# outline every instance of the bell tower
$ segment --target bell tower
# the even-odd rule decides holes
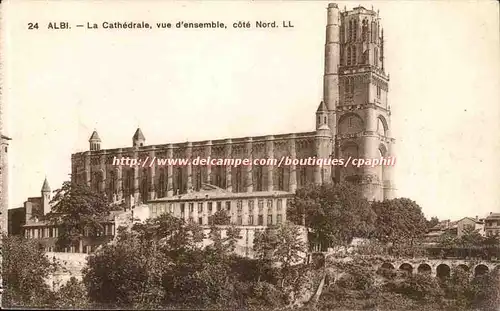
[[[324,99],[331,117],[330,126],[335,136],[335,157],[346,159],[379,159],[392,156],[394,140],[391,136],[390,115],[390,107],[388,103],[388,93],[389,75],[385,72],[384,61],[384,39],[378,12],[359,6],[349,11],[340,11],[335,3],[328,6],[325,55]],[[347,167],[335,167],[334,181],[350,181],[360,185],[366,198],[371,201],[393,198],[393,188],[391,167],[386,165],[366,166],[359,167],[348,163]]]

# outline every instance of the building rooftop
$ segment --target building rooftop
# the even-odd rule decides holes
[[[280,196],[289,196],[294,193],[283,191],[268,191],[246,192],[230,192],[226,190],[213,185],[207,184],[202,184],[200,191],[189,192],[185,194],[175,195],[171,197],[160,198],[153,200],[148,201],[147,203],[166,202],[185,201],[194,200],[217,199],[249,198],[265,197]]]

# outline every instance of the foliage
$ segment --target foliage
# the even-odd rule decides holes
[[[269,228],[265,231],[257,233],[254,239],[254,250],[261,261],[269,263],[273,263],[279,265],[282,278],[281,287],[285,287],[285,282],[290,278],[291,266],[295,263],[302,261],[304,255],[307,251],[307,247],[301,233],[300,227],[288,222],[272,228]]]
[[[345,273],[338,281],[338,286],[345,289],[358,290],[366,290],[372,288],[374,284],[374,277],[373,273],[370,269],[360,265],[348,265],[343,269]]]
[[[208,217],[208,220],[209,224],[214,225],[229,225],[231,222],[230,217],[225,210],[221,209],[223,210],[219,210],[212,215]]]
[[[354,185],[347,183],[341,183],[337,184],[309,185],[303,188],[298,189],[295,196],[291,201],[290,208],[287,209],[287,218],[298,225],[302,224],[312,229],[314,233],[312,242],[320,244],[323,249],[330,246],[342,245],[344,246],[351,242],[354,237],[368,237],[374,228],[375,215],[371,208],[369,203],[362,195],[359,188]]]
[[[135,233],[124,233],[116,244],[110,244],[104,245],[100,251],[88,258],[88,262],[87,266],[83,271],[83,280],[92,301],[102,304],[107,304],[119,306],[144,304],[149,305],[157,301],[155,298],[148,295],[161,285],[161,280],[158,280],[158,272],[168,268],[169,262],[164,258],[154,251],[152,245],[143,243],[139,234]],[[149,297],[153,298],[153,301],[147,299]]]
[[[79,252],[82,252],[81,240],[87,230],[90,235],[95,235],[103,230],[102,222],[106,216],[110,215],[110,211],[116,208],[108,203],[106,197],[102,194],[95,192],[85,184],[81,185],[67,181],[65,181],[60,189],[56,190],[54,195],[50,203],[53,204],[52,211],[47,215],[50,221],[59,227],[58,246],[63,247],[79,244]]]
[[[35,240],[27,240],[21,237],[15,236],[4,236],[2,243],[3,260],[2,275],[5,288],[2,299],[3,306],[14,307],[31,307],[42,306],[48,303],[51,298],[51,292],[49,286],[45,281],[51,271],[56,268],[46,256]]]
[[[232,252],[235,250],[236,244],[240,236],[240,230],[233,225],[229,226],[223,226],[223,227],[212,224],[210,227],[210,231],[209,236],[213,244],[208,247],[218,250],[220,254],[227,254]],[[225,237],[223,237],[223,231],[225,231]]]
[[[402,243],[413,242],[414,239],[423,235],[426,231],[426,220],[421,210],[421,207],[411,200],[406,198],[396,198],[398,199],[386,200],[379,202],[373,202],[372,207],[377,216],[376,216],[374,236],[383,242]]]
[[[428,275],[420,274],[412,274],[400,284],[397,290],[398,293],[406,295],[406,296],[419,301],[433,302],[434,301],[439,300],[445,295],[437,280],[433,277]]]
[[[59,307],[68,308],[83,308],[88,305],[86,288],[82,282],[77,280],[75,277],[71,277],[69,281],[60,288],[56,294],[56,302]]]
[[[497,269],[487,274],[476,277],[471,283],[472,290],[473,294],[472,306],[481,310],[486,311],[497,311],[500,306],[500,274],[498,268]]]
[[[436,217],[431,217],[431,219],[426,221],[426,229],[428,230],[434,227],[438,224],[439,224],[439,219]]]

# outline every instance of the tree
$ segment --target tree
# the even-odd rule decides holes
[[[431,219],[426,221],[426,226],[427,230],[428,230],[434,227],[438,224],[439,224],[439,220],[438,218],[434,216],[435,217],[431,217]]]
[[[323,249],[332,245],[346,245],[350,243],[354,237],[368,237],[374,228],[375,215],[368,202],[363,196],[358,187],[349,183],[342,183],[338,184],[331,184],[315,185],[311,184],[303,188],[298,189],[287,211],[287,218],[296,224],[305,226],[311,229],[313,233],[312,241],[321,245]]]
[[[307,247],[300,229],[300,227],[291,223],[285,223],[273,228],[268,228],[266,231],[257,233],[254,239],[254,249],[259,259],[265,262],[278,264],[280,268],[282,277],[281,283],[281,287],[285,287],[285,282],[289,279],[291,266],[300,262],[307,251]]]
[[[473,307],[483,311],[498,311],[500,306],[500,272],[498,268],[487,274],[476,277],[471,283],[472,290],[474,293],[474,298],[472,302]]]
[[[52,211],[48,215],[49,221],[60,228],[60,233],[58,239],[58,243],[60,247],[66,247],[70,245],[78,245],[79,252],[83,252],[82,238],[87,230],[89,235],[94,235],[98,232],[102,232],[103,228],[102,223],[104,219],[115,207],[109,204],[104,195],[93,191],[90,187],[66,181],[61,188],[55,191],[55,194],[51,201],[53,205]]]
[[[155,247],[150,243],[144,243],[141,233],[122,231],[117,241],[113,243],[103,245],[101,249],[88,258],[88,263],[82,272],[83,276],[83,281],[87,289],[89,297],[92,301],[101,304],[113,306],[132,306],[146,308],[158,307],[163,298],[162,294],[162,277],[172,261],[161,252],[155,251]]]
[[[465,248],[473,248],[481,246],[484,242],[484,238],[479,232],[479,231],[469,227],[467,227],[462,234],[458,239],[457,241],[459,246]]]
[[[47,257],[36,241],[23,239],[22,237],[14,236],[9,237],[4,236],[2,241],[3,269],[3,280],[5,289],[2,302],[4,307],[39,307],[49,303],[51,296],[51,292],[46,280],[50,273],[56,268]]]
[[[229,225],[231,222],[230,217],[225,210],[219,210],[212,215],[208,217],[209,224],[214,225]]]
[[[372,207],[376,215],[374,236],[383,242],[402,243],[408,243],[413,244],[414,239],[423,235],[426,231],[426,220],[421,210],[421,207],[415,202],[406,198],[396,198],[398,199],[386,200],[379,202],[373,202]]]
[[[75,278],[76,277],[71,277],[69,281],[60,288],[56,294],[56,301],[58,307],[71,308],[82,308],[86,307],[88,303],[87,296],[87,292],[83,283]]]
[[[437,280],[433,277],[428,275],[420,274],[413,274],[403,281],[398,287],[397,292],[405,295],[415,300],[425,302],[433,302],[441,300],[444,296],[444,293]]]

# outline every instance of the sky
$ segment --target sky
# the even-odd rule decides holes
[[[139,125],[149,144],[158,144],[308,131],[314,130],[316,108],[321,100],[327,2],[171,2],[149,1],[78,2],[68,1],[8,1],[3,3],[1,43],[5,133],[12,138],[9,155],[10,175],[10,208],[21,206],[28,197],[38,196],[46,175],[53,190],[70,178],[72,153],[88,150],[90,133],[96,128],[102,140],[102,148],[130,147],[133,133]],[[389,92],[392,134],[396,140],[395,151],[397,161],[394,171],[398,197],[407,197],[419,203],[427,217],[436,216],[442,219],[457,219],[467,216],[483,217],[491,212],[500,211],[500,57],[498,4],[494,1],[388,1],[384,2],[338,2],[340,8],[352,9],[358,5],[379,10],[385,38],[386,71],[390,74]],[[116,30],[75,28],[76,24],[97,23],[119,21],[174,22],[181,21],[220,21],[229,25],[228,29],[189,30],[185,29]],[[294,28],[266,29],[231,29],[235,21],[290,21]],[[63,21],[73,26],[71,30],[48,30],[47,23]],[[28,23],[38,23],[39,29],[28,30]]]

